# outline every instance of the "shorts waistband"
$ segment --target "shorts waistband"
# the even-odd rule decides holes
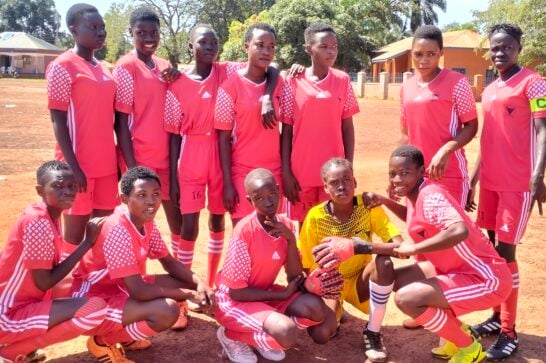
[[[215,138],[217,137],[217,133],[215,132],[207,132],[209,133],[195,134],[185,134],[181,135],[184,137],[188,137],[194,139],[206,139]]]

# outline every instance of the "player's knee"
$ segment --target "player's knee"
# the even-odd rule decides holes
[[[153,323],[153,329],[157,331],[165,330],[171,327],[177,320],[180,312],[178,303],[174,299],[167,298],[163,299],[161,304],[156,310],[154,314]]]
[[[336,331],[337,327],[337,322],[334,311],[330,317],[326,316],[324,322],[316,326],[309,328],[309,333],[314,342],[318,344],[326,344],[334,335]]]
[[[375,266],[379,279],[394,279],[394,265],[390,257],[390,256],[377,255],[375,259]]]
[[[315,295],[311,294],[306,294],[301,296],[305,298],[303,309],[304,310],[302,316],[307,318],[311,320],[319,322],[324,320],[324,314],[325,308],[324,303],[321,298]]]
[[[224,215],[211,214],[209,220],[209,230],[213,232],[223,232],[225,229],[225,220]]]
[[[286,349],[290,348],[295,344],[297,336],[297,326],[290,318],[286,317],[286,319],[276,319],[272,327],[269,332],[273,337],[280,345]]]
[[[403,312],[411,315],[410,313],[413,309],[415,305],[414,300],[415,300],[413,295],[409,289],[405,288],[401,288],[395,295],[395,296],[394,300],[397,307]]]
[[[501,241],[500,240],[496,248],[496,249],[500,256],[504,258],[508,264],[509,263],[516,261],[516,245],[505,243]]]

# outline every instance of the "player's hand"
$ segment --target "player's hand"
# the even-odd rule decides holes
[[[215,294],[213,289],[204,282],[198,283],[196,291],[197,291],[199,297],[199,301],[196,301],[203,310],[206,313],[210,312],[211,308],[215,305]]]
[[[476,210],[477,206],[477,204],[474,199],[475,199],[475,195],[476,189],[475,187],[470,186],[469,191],[467,198],[467,200],[465,206],[465,210],[468,212],[473,212]]]
[[[85,193],[87,189],[87,179],[85,174],[78,165],[78,167],[72,169],[74,176],[75,182],[77,186],[77,192],[81,193]]]
[[[546,187],[543,179],[539,177],[533,177],[530,184],[531,198],[532,198],[530,210],[531,212],[536,202],[540,216],[543,216],[543,209],[542,204],[546,202]]]
[[[434,180],[438,180],[442,178],[445,172],[446,167],[448,162],[449,152],[444,150],[443,148],[440,148],[432,158],[427,171],[429,174],[430,179]]]
[[[363,202],[366,209],[371,209],[378,206],[382,205],[382,203],[380,199],[380,196],[372,192],[363,192],[362,195]]]
[[[387,186],[386,192],[389,198],[390,199],[396,202],[399,202],[401,198],[396,195],[394,191],[394,186],[392,183],[388,183],[390,184]]]
[[[291,171],[287,171],[282,174],[283,184],[283,188],[285,197],[292,203],[298,202],[300,201],[299,196],[300,191],[301,193],[301,188],[297,180]]]
[[[161,72],[161,78],[167,83],[171,83],[175,81],[180,75],[181,74],[179,70],[173,67],[171,67],[166,69]]]
[[[301,284],[303,280],[303,276],[299,275],[290,281],[287,286],[283,292],[283,297],[285,300],[289,298],[295,293],[298,291]]]
[[[277,126],[277,120],[274,107],[270,95],[266,94],[262,95],[261,110],[261,118],[264,129],[272,129]]]
[[[401,258],[405,258],[416,254],[416,251],[415,244],[411,242],[405,241],[403,241],[399,246],[393,249],[393,251],[397,256]]]
[[[280,237],[280,236],[284,237],[288,241],[295,242],[296,239],[292,231],[283,223],[275,219],[271,219],[270,217],[266,216],[265,222],[263,223],[272,228],[267,232],[271,235],[275,237]]]
[[[336,268],[340,264],[354,255],[354,241],[349,238],[337,237],[333,236],[324,238],[319,245],[314,247],[312,251],[315,261],[321,268],[328,269]]]
[[[239,197],[237,192],[233,185],[224,185],[223,196],[223,200],[224,208],[230,213],[231,213],[235,212],[236,208],[239,203]]]
[[[304,286],[307,291],[323,298],[336,300],[340,298],[344,283],[343,278],[337,269],[332,269],[328,270],[317,268],[305,279]]]
[[[106,217],[94,217],[89,220],[86,225],[85,236],[85,241],[90,244],[91,248],[94,245],[99,235],[103,225],[106,219]]]
[[[179,184],[177,179],[170,181],[169,189],[169,193],[170,199],[174,205],[178,208],[180,208],[180,191]]]
[[[293,77],[297,77],[305,72],[305,67],[302,65],[295,63],[290,68],[287,74],[288,76]]]

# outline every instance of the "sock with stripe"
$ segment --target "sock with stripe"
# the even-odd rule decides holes
[[[511,272],[513,281],[512,290],[509,296],[506,301],[501,304],[500,314],[501,322],[501,331],[506,334],[512,338],[515,338],[515,334],[514,330],[516,318],[517,303],[519,290],[519,272],[517,260],[513,262],[507,263],[508,267]]]
[[[126,326],[122,329],[106,335],[98,337],[97,341],[105,344],[110,345],[118,343],[127,343],[136,340],[142,340],[154,335],[158,333],[150,327],[146,321],[137,321],[139,322],[134,322]]]
[[[225,329],[225,335],[230,339],[241,342],[254,347],[259,347],[265,350],[287,350],[271,336],[263,331],[261,332],[242,332]]]
[[[214,286],[216,275],[222,254],[223,247],[224,243],[224,231],[217,232],[209,231],[208,251],[207,282],[210,287]]]
[[[181,237],[179,234],[170,233],[171,241],[172,256],[176,259],[178,257],[179,249],[179,245]]]
[[[315,321],[304,317],[291,316],[291,318],[294,322],[296,325],[298,329],[303,330],[308,328],[314,326],[321,324],[324,320],[319,321]]]
[[[473,341],[472,337],[464,332],[461,328],[461,322],[455,316],[451,310],[432,307],[428,307],[421,315],[415,318],[418,323],[424,326],[424,328],[430,331],[444,339],[451,342],[457,347],[462,348],[469,346]]]
[[[367,325],[367,329],[373,332],[379,332],[385,315],[386,309],[386,305],[391,294],[393,289],[394,283],[386,286],[377,284],[372,281],[369,281],[370,298],[369,301],[369,320]]]
[[[83,306],[79,308],[71,319],[62,322],[50,328],[42,334],[0,348],[0,356],[14,361],[18,355],[27,355],[36,350],[58,343],[70,340],[79,336],[95,328],[101,324],[106,316],[107,310],[107,304],[103,299],[95,297],[91,297]]]
[[[195,241],[187,240],[180,238],[178,248],[179,246],[177,257],[176,259],[182,263],[186,268],[191,269],[192,264],[193,260]]]

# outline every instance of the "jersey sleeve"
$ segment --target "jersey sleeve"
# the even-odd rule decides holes
[[[470,121],[477,118],[477,114],[475,100],[473,94],[472,89],[466,78],[461,78],[454,87],[452,97],[452,101],[455,106],[456,113],[460,121],[463,123]]]
[[[23,265],[29,269],[52,269],[54,265],[55,254],[54,233],[50,222],[46,218],[41,218],[32,221],[25,225],[23,229],[22,239],[23,247]]]
[[[313,269],[317,265],[313,257],[312,250],[315,246],[319,244],[317,233],[316,222],[311,210],[304,220],[301,229],[297,243],[297,246],[300,252],[302,263],[303,269]]]
[[[385,242],[390,241],[393,237],[401,235],[399,231],[391,222],[388,216],[380,205],[370,210],[371,226],[372,232],[381,238]]]
[[[280,105],[281,121],[288,125],[293,125],[294,121],[294,116],[295,100],[294,91],[291,80],[287,80],[283,85],[281,92]]]
[[[72,80],[70,75],[64,67],[56,63],[50,63],[46,76],[47,83],[48,109],[54,109],[64,111],[68,111],[70,103]]]
[[[428,194],[424,198],[422,205],[423,210],[422,213],[425,221],[439,230],[443,230],[455,223],[464,221],[462,217],[447,197],[441,193],[437,192]]]
[[[343,109],[342,119],[348,118],[352,116],[360,111],[358,104],[350,78],[347,75],[347,85],[346,90],[345,103]]]
[[[530,102],[531,110],[534,118],[546,118],[546,82],[543,78],[538,78],[530,84],[526,92],[526,95]]]
[[[157,227],[154,222],[153,228],[151,232],[148,255],[149,259],[160,259],[165,257],[170,254],[165,244]]]
[[[111,230],[106,237],[104,242],[103,249],[106,264],[109,274],[112,279],[122,278],[133,275],[140,275],[140,269],[133,248],[131,235],[123,226],[119,225]]]
[[[246,66],[246,62],[235,62],[229,61],[225,63],[226,78],[228,78],[239,70],[245,67]]]
[[[164,130],[171,133],[176,134],[180,134],[181,128],[182,127],[183,113],[182,108],[178,99],[173,91],[169,89],[166,94],[165,108],[164,117]]]
[[[251,259],[247,243],[237,235],[233,235],[230,239],[226,258],[221,272],[223,283],[230,288],[234,289],[238,289],[247,287],[251,271]]]
[[[129,70],[128,70],[126,65],[120,65],[115,67],[113,71],[113,75],[117,85],[115,100],[115,110],[121,112],[128,114],[131,114],[133,110],[134,100],[134,81],[133,76]]]
[[[235,107],[234,100],[232,96],[224,87],[220,87],[217,97],[215,108],[214,127],[220,130],[232,130],[233,128],[235,116]]]

